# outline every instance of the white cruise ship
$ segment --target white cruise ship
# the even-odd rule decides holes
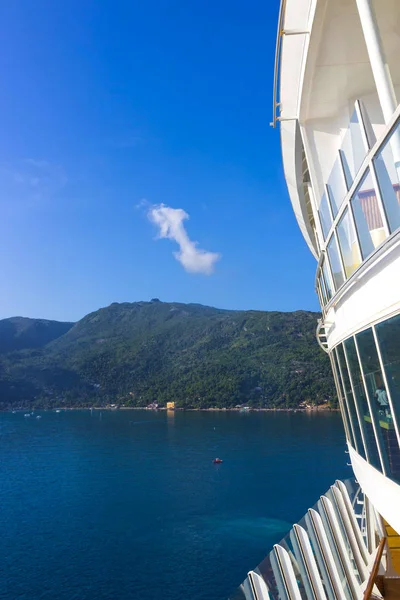
[[[322,318],[317,327],[317,340],[330,357],[347,440],[349,458],[354,474],[354,480],[334,482],[304,517],[247,578],[231,599],[330,600],[367,600],[371,598],[400,599],[400,417],[400,0],[282,0],[278,26],[272,126],[280,128],[284,172],[292,204],[300,229],[317,263],[315,285],[322,309]]]

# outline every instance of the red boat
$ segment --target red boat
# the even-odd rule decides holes
[[[219,458],[215,458],[213,461],[214,464],[219,464],[223,462],[223,460]]]

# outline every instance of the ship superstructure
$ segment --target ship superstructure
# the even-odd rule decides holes
[[[301,231],[317,263],[315,284],[322,311],[322,318],[317,327],[317,340],[331,360],[347,440],[349,457],[355,477],[353,481],[335,483],[290,533],[248,577],[238,592],[238,597],[249,599],[337,599],[400,598],[400,394],[400,0],[282,0],[278,26],[272,125],[280,127],[284,171],[291,201]]]

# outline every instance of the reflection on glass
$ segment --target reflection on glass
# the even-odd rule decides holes
[[[327,248],[331,269],[332,274],[334,282],[335,289],[338,290],[345,280],[344,277],[341,264],[338,247],[336,239],[335,234],[333,234]]]
[[[363,444],[356,410],[348,371],[342,344],[341,344],[336,347],[337,354],[337,358],[342,378],[342,384],[345,394],[347,404],[347,408],[355,443],[355,448],[360,455],[364,458],[366,458]]]
[[[346,275],[346,279],[351,276],[361,263],[361,260],[356,233],[350,216],[349,209],[346,210],[338,225],[337,232],[338,232],[339,244],[343,260]]]
[[[331,280],[330,275],[326,261],[324,259],[322,266],[322,274],[325,286],[326,293],[328,302],[331,299],[333,294]]]
[[[332,361],[332,368],[336,377],[334,378],[337,383],[337,390],[338,396],[340,403],[342,415],[345,425],[345,429],[347,434],[348,440],[353,447],[355,447],[352,433],[350,423],[349,414],[347,409],[347,405],[345,400],[345,396],[337,360],[336,352],[334,351],[330,354]]]
[[[392,417],[389,406],[380,364],[372,330],[371,328],[356,335],[356,339],[362,368],[372,411],[372,417],[375,421],[377,431],[378,441],[382,451],[383,459],[387,475],[391,476],[395,480],[400,481],[400,459],[396,436],[394,429]]]
[[[350,187],[367,153],[367,149],[365,146],[360,124],[356,110],[354,108],[347,131],[344,137],[341,149],[342,162],[348,188]]]
[[[319,213],[321,224],[322,230],[324,235],[324,239],[326,239],[328,233],[331,227],[332,223],[332,219],[329,206],[328,205],[328,200],[326,194],[324,194],[321,200],[319,208]]]
[[[385,231],[371,175],[368,169],[360,185],[351,201],[363,259],[366,259],[374,250],[379,245],[383,242],[386,237]]]
[[[374,431],[370,412],[366,396],[359,363],[356,350],[354,339],[351,337],[344,341],[344,346],[346,351],[347,361],[353,386],[354,396],[360,418],[360,424],[362,428],[363,436],[366,446],[368,462],[381,471],[381,465]]]
[[[344,175],[342,168],[341,162],[339,156],[335,162],[328,180],[327,187],[334,217],[336,217],[339,209],[342,204],[347,192]]]
[[[399,124],[390,137],[383,149],[377,156],[374,162],[376,170],[382,198],[391,232],[395,231],[400,225],[400,130]]]
[[[317,283],[317,292],[319,300],[321,307],[324,307],[326,303],[326,300],[323,294],[321,282],[321,278],[319,276]]]
[[[380,349],[388,386],[392,403],[394,413],[393,418],[398,424],[400,420],[400,314],[375,326],[379,342]],[[381,394],[377,400],[382,401],[386,400]]]

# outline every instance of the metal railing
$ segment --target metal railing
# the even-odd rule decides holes
[[[281,0],[279,12],[277,31],[276,47],[275,54],[274,72],[273,95],[273,119],[270,125],[274,128],[276,128],[276,124],[278,119],[276,113],[277,108],[280,104],[277,102],[278,92],[279,71],[280,65],[280,58],[281,44],[283,32],[283,24],[286,4],[286,0]]]
[[[400,106],[399,104],[384,132],[369,151],[346,194],[344,198],[321,247],[321,253],[317,267],[315,282],[315,289],[320,297],[319,289],[322,276],[322,265],[326,262],[329,270],[330,282],[334,291],[332,297],[329,301],[321,303],[324,312],[337,301],[338,294],[342,295],[343,291],[349,287],[349,282],[353,282],[361,273],[365,271],[364,266],[368,261],[369,265],[381,253],[382,249],[387,249],[399,232],[398,230],[390,232],[379,183],[379,178],[375,171],[374,161],[383,149],[396,127],[400,126]],[[351,202],[357,192],[368,170],[373,176],[378,205],[380,209],[380,214],[385,227],[389,234],[368,257],[363,260],[360,241],[352,209]],[[361,260],[360,264],[350,276],[346,276],[345,267],[340,245],[340,241],[337,235],[337,230],[339,223],[348,209],[356,234],[356,243]],[[339,251],[339,256],[344,282],[341,286],[336,288],[334,281],[333,272],[327,247],[335,236]]]

